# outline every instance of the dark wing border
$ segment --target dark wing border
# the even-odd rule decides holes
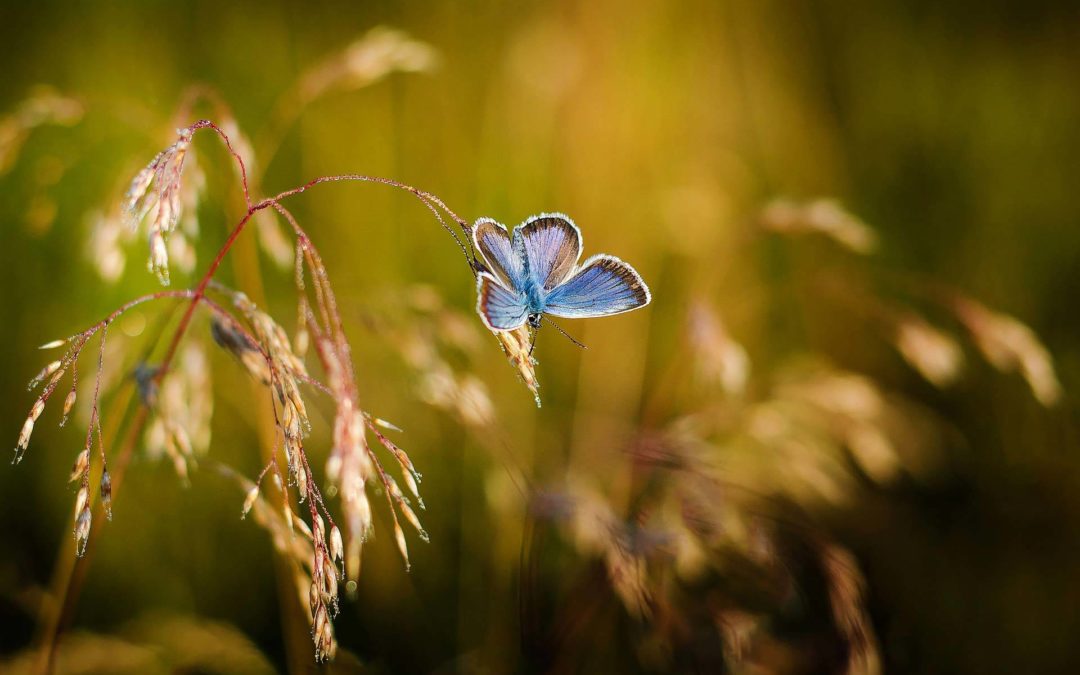
[[[490,218],[483,217],[476,220],[472,228],[472,240],[475,247],[480,253],[482,261],[491,273],[511,286],[519,286],[525,279],[525,262],[518,258],[518,254],[514,249],[510,232],[504,225]],[[481,236],[485,227],[504,236],[506,245],[506,251],[502,252],[492,250]],[[506,259],[502,260],[498,257],[500,253],[504,253]]]
[[[545,313],[565,318],[592,318],[604,316],[611,316],[635,310],[648,305],[651,301],[651,291],[635,268],[618,257],[606,254],[597,254],[587,259],[570,278],[552,292],[548,299]],[[586,310],[560,310],[558,303],[559,291],[575,281],[581,275],[598,263],[610,271],[617,271],[616,277],[624,281],[628,290],[633,293],[633,304],[624,308],[613,311],[599,312],[590,312]]]

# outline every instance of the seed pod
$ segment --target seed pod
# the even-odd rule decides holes
[[[299,462],[295,462],[296,468],[296,482],[300,500],[303,501],[308,495],[308,479],[306,470]]]
[[[340,562],[343,558],[343,546],[341,533],[338,527],[335,525],[331,527],[330,538],[330,551],[332,558]]]
[[[62,415],[60,426],[64,426],[73,407],[76,401],[76,389],[73,387],[69,392],[66,397],[63,404]]]
[[[372,422],[377,426],[398,432],[403,432],[403,430],[397,426],[390,422],[381,418],[376,417],[372,418]]]
[[[315,634],[317,638],[321,637],[326,629],[329,620],[325,609],[323,606],[319,606],[315,612],[313,619],[313,626]]]
[[[76,550],[77,556],[82,557],[85,552],[90,532],[92,515],[89,504],[88,503],[83,506],[76,519],[74,530],[74,534],[76,541]]]
[[[409,563],[407,546],[405,536],[403,531],[399,524],[395,522],[395,537],[400,552],[405,562],[406,571],[410,570],[410,563]]]
[[[53,375],[59,371],[62,365],[62,360],[55,360],[44,367],[30,382],[28,386],[28,390],[32,390],[39,385],[47,378]]]
[[[317,584],[313,581],[309,587],[309,606],[313,614],[316,613],[319,606],[321,598],[321,594]]]
[[[23,429],[18,432],[18,442],[15,446],[15,462],[23,458],[23,450],[26,450],[26,446],[30,445],[30,434],[33,433],[33,421],[36,418],[31,414],[23,424]]]
[[[82,477],[87,470],[89,465],[89,447],[79,453],[73,465],[71,474],[69,478],[69,482],[72,482]]]
[[[77,494],[75,506],[75,512],[77,516],[87,505],[89,494],[88,490],[86,486],[81,486]]]
[[[112,486],[110,473],[106,467],[102,474],[100,484],[100,494],[103,506],[107,519],[111,521],[112,517],[111,501],[112,499]]]
[[[335,484],[340,476],[342,461],[341,456],[335,453],[328,458],[326,465],[326,470],[327,480]]]
[[[245,518],[255,503],[259,495],[259,487],[256,485],[247,491],[243,505],[241,519]]]
[[[155,230],[151,233],[150,240],[150,257],[148,263],[148,270],[158,276],[159,282],[163,285],[169,285],[168,253],[164,237],[160,230]]]
[[[329,560],[325,560],[323,574],[325,590],[328,600],[336,603],[338,595],[337,570]]]

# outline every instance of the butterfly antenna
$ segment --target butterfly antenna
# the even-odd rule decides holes
[[[564,336],[577,346],[583,349],[587,349],[587,346],[577,340],[570,335],[554,322],[545,316],[544,318],[545,321],[553,326]]]

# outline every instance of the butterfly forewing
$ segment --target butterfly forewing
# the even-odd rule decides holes
[[[525,277],[524,263],[520,256],[516,255],[512,245],[510,236],[505,227],[493,220],[481,217],[475,224],[473,230],[473,237],[475,245],[482,255],[485,264],[495,277],[511,288],[519,288],[523,285]]]
[[[528,220],[514,230],[513,245],[524,261],[528,279],[538,287],[547,290],[554,288],[564,281],[573,271],[581,255],[582,241],[579,229],[568,217],[560,214],[541,214]]]
[[[525,297],[521,292],[507,288],[492,275],[482,272],[478,277],[478,295],[477,310],[487,326],[493,330],[510,330],[520,327],[526,320],[528,313]]]
[[[567,318],[585,318],[612,315],[632,310],[648,304],[651,298],[649,290],[638,273],[628,264],[612,256],[598,255],[588,259],[574,275],[550,292],[546,299],[544,313]]]

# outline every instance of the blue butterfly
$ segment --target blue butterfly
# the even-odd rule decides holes
[[[515,228],[511,236],[504,226],[491,219],[480,218],[473,227],[473,240],[488,269],[478,274],[478,295],[477,310],[485,325],[495,331],[513,330],[527,323],[531,328],[539,328],[543,314],[568,318],[585,318],[611,315],[629,311],[647,305],[651,299],[650,291],[640,276],[630,265],[611,255],[594,255],[578,265],[582,247],[582,233],[569,217],[556,213],[545,213],[530,218]]]

